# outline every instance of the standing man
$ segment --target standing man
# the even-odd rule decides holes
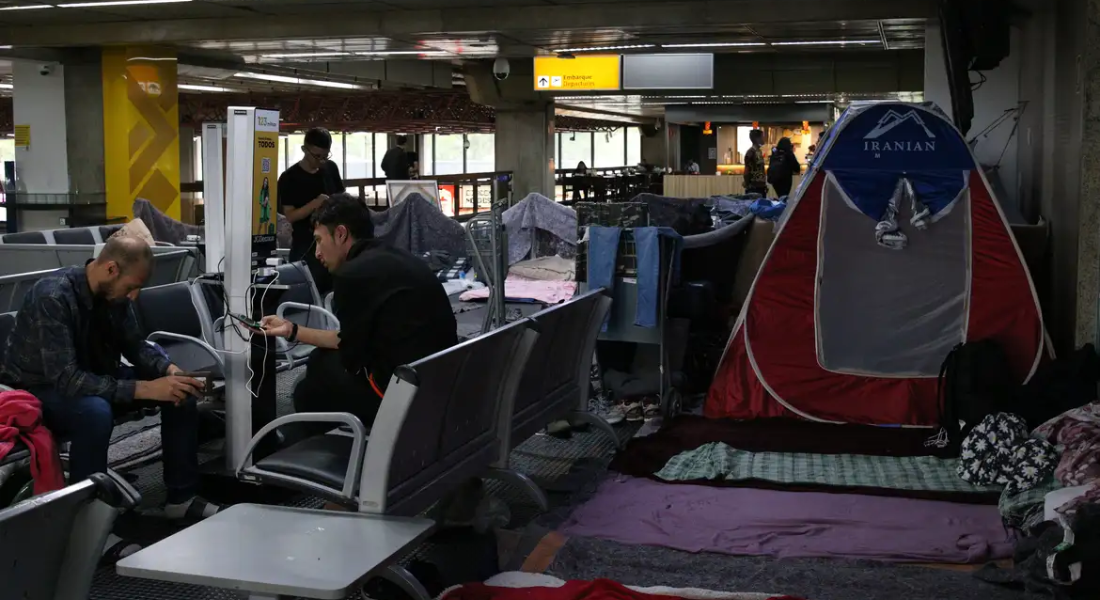
[[[761,149],[763,142],[763,130],[753,129],[749,135],[752,145],[745,154],[744,188],[746,193],[755,193],[767,197],[767,181],[764,158]]]
[[[396,145],[389,149],[384,156],[382,160],[381,165],[387,180],[394,180],[401,181],[410,179],[410,170],[411,164],[408,152],[405,147],[408,141],[407,136],[399,135],[396,138]]]
[[[313,250],[313,229],[310,223],[311,215],[329,196],[346,191],[338,166],[330,160],[332,139],[328,131],[322,128],[312,128],[305,135],[302,150],[304,155],[301,160],[284,171],[278,179],[278,210],[292,225],[292,244],[289,258],[291,262],[304,260],[322,296],[332,289],[330,274],[317,259]]]

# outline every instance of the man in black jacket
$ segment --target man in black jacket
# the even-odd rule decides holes
[[[401,181],[410,179],[410,171],[411,163],[409,155],[405,147],[408,141],[407,136],[400,135],[396,137],[396,144],[385,153],[382,160],[381,165],[387,180],[394,180]]]
[[[425,262],[409,253],[374,239],[370,214],[363,202],[346,194],[337,194],[325,200],[312,216],[317,259],[332,273],[334,285],[333,309],[341,324],[340,332],[302,327],[274,316],[263,317],[262,324],[267,335],[315,346],[319,349],[310,356],[305,377],[294,391],[295,410],[299,412],[351,412],[369,427],[373,421],[394,369],[457,344],[457,325],[446,293]]]

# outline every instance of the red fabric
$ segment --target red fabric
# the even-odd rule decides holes
[[[794,206],[760,271],[741,324],[734,335],[708,395],[704,413],[707,417],[743,419],[798,416],[783,403],[808,416],[843,423],[874,424],[936,425],[938,418],[936,378],[885,378],[836,373],[824,370],[817,360],[814,301],[818,241],[825,176],[818,174]],[[972,244],[972,293],[968,335],[970,340],[994,337],[1005,345],[1021,380],[1028,372],[1042,341],[1038,312],[1025,266],[1012,242],[1008,228],[992,204],[992,198],[978,174],[971,175]],[[760,375],[753,369],[749,351]]]
[[[27,447],[31,456],[30,466],[34,482],[34,491],[35,495],[62,489],[65,485],[61,464],[52,435],[42,423],[41,405],[38,399],[26,392],[20,391],[0,392],[0,459],[4,458],[13,448],[17,440],[21,440]]]
[[[528,587],[516,588],[489,586],[482,583],[469,583],[446,594],[442,600],[679,600],[678,596],[651,594],[634,591],[615,581],[608,579],[599,579],[592,581],[571,580],[559,587]],[[769,600],[800,600],[789,596],[770,598]]]

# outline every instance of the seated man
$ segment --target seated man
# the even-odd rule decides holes
[[[396,368],[443,350],[457,343],[457,326],[450,303],[442,286],[425,262],[410,253],[374,239],[370,211],[361,200],[345,194],[338,194],[326,199],[313,215],[315,245],[317,258],[333,275],[333,309],[341,324],[341,331],[327,331],[302,327],[274,316],[263,317],[262,324],[267,334],[318,347],[310,357],[304,378],[294,390],[294,404],[297,412],[346,412],[354,414],[368,427],[372,424],[391,376]]]
[[[27,295],[5,347],[0,350],[0,382],[29,391],[42,402],[44,422],[57,438],[71,442],[69,465],[71,483],[106,470],[115,410],[130,411],[145,402],[161,408],[164,475],[168,496],[164,514],[170,518],[201,518],[214,514],[218,508],[196,497],[198,482],[198,413],[194,399],[201,394],[202,383],[186,376],[143,339],[131,303],[150,274],[153,254],[147,243],[134,237],[110,238],[97,258],[82,266],[63,268],[37,282]],[[124,356],[133,367],[124,367],[120,358]]]

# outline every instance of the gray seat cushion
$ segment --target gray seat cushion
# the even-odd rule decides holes
[[[2,458],[0,458],[0,466],[19,461],[26,458],[30,455],[29,451],[25,444],[18,439],[11,450]]]
[[[25,232],[12,233],[3,236],[3,240],[5,244],[46,244],[47,240],[44,234],[38,231],[27,231]]]
[[[87,228],[75,228],[73,229],[60,229],[53,232],[54,240],[56,244],[80,244],[91,245],[96,243],[95,238],[91,230]]]
[[[281,450],[259,461],[256,466],[264,470],[303,479],[339,490],[343,485],[349,462],[353,441],[351,437],[340,435],[320,435],[303,440],[287,448]]]

